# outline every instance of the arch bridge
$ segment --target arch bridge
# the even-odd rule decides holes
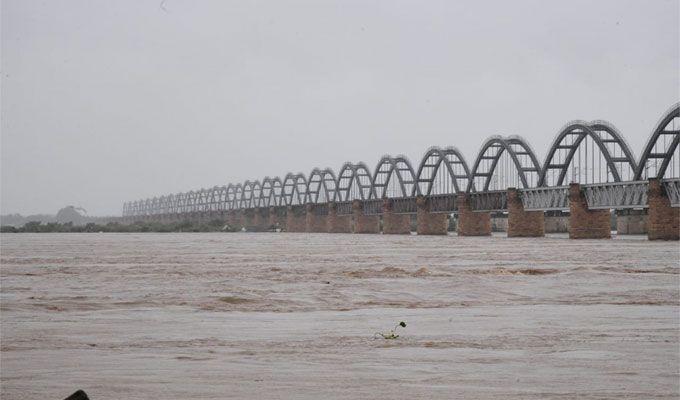
[[[355,231],[378,231],[391,229],[392,223],[402,226],[396,231],[407,232],[407,216],[417,215],[418,233],[445,233],[444,222],[451,215],[458,218],[458,234],[488,234],[490,230],[487,217],[490,212],[507,214],[508,224],[513,226],[514,216],[521,215],[524,221],[568,212],[570,237],[606,237],[603,219],[614,209],[623,218],[626,210],[637,210],[637,214],[646,214],[649,237],[677,238],[680,201],[680,103],[676,103],[663,114],[652,130],[638,159],[621,133],[610,123],[600,120],[590,121],[578,120],[570,121],[558,130],[542,162],[529,143],[520,136],[492,136],[483,142],[473,162],[469,163],[457,147],[431,147],[416,165],[403,155],[381,157],[374,169],[362,162],[346,162],[336,173],[330,168],[315,168],[309,173],[288,173],[282,178],[272,177],[127,202],[123,206],[123,221],[171,221],[187,219],[222,219],[232,225],[247,225],[237,214],[259,215],[259,225],[304,229],[315,226],[314,231]],[[540,221],[534,226],[527,235],[541,235]],[[305,222],[291,223],[291,218],[304,218]],[[324,218],[331,222],[315,222],[313,218]],[[594,221],[600,221],[597,230],[591,226]],[[335,222],[343,226],[330,227]]]

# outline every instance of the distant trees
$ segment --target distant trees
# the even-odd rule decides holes
[[[17,227],[6,225],[0,227],[0,232],[5,233],[51,233],[55,232],[70,233],[117,232],[128,232],[132,233],[139,232],[232,232],[238,229],[229,226],[219,219],[215,219],[206,223],[201,223],[186,221],[172,223],[144,222],[138,222],[131,224],[123,224],[116,222],[111,222],[104,224],[99,224],[91,222],[84,225],[76,225],[72,222],[61,223],[55,222],[42,223],[39,221],[32,221],[25,223],[22,227]]]

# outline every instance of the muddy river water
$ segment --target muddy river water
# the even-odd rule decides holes
[[[2,234],[0,250],[0,382],[2,399],[61,399],[81,387],[94,399],[274,399],[365,398],[410,399],[450,398],[473,399],[539,399],[602,398],[677,399],[680,395],[680,248],[677,242],[650,242],[641,237],[575,241],[561,236],[536,239],[481,238],[289,233],[145,234]],[[375,339],[375,332],[388,330],[401,320],[407,323],[396,340]]]

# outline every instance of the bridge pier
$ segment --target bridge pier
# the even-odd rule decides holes
[[[289,232],[306,232],[306,217],[305,206],[299,205],[294,206],[288,206],[286,214],[286,230]]]
[[[435,213],[431,212],[431,202],[429,199],[419,195],[416,199],[417,212],[416,217],[417,223],[416,230],[418,235],[448,235],[448,215],[445,213]]]
[[[489,212],[473,212],[470,201],[467,193],[459,193],[457,196],[458,222],[457,232],[459,236],[490,236],[492,231],[491,226],[491,218]]]
[[[209,211],[205,214],[208,214],[206,218],[209,223],[213,221],[218,220],[222,223],[223,223],[225,219],[221,212],[220,211],[212,210],[214,211]]]
[[[541,237],[545,236],[545,223],[543,211],[525,211],[519,192],[516,188],[509,188],[507,192],[508,218],[508,222],[507,237]]]
[[[647,234],[647,223],[648,217],[645,210],[627,209],[616,211],[616,225],[617,235],[628,234],[635,234],[639,235],[643,234]]]
[[[227,212],[227,217],[226,219],[229,226],[236,230],[240,230],[242,228],[242,224],[243,214],[241,210],[231,210]]]
[[[353,233],[380,233],[380,217],[377,215],[365,215],[363,212],[363,202],[355,199],[352,203],[352,208],[353,214],[352,214],[354,229]]]
[[[252,232],[262,232],[268,230],[269,210],[260,208],[256,208],[252,209],[247,209],[243,211],[243,226],[247,231]]]
[[[649,179],[648,190],[648,202],[649,206],[648,219],[648,240],[680,240],[680,208],[676,207],[671,207],[670,201],[659,179]]]
[[[286,208],[279,206],[273,206],[269,207],[268,220],[268,229],[282,229],[282,230],[286,228]]]
[[[319,213],[324,206],[315,204],[306,204],[306,232],[327,233],[328,231],[328,220],[327,215]]]
[[[327,228],[329,233],[352,233],[351,224],[351,215],[337,215],[337,207],[336,203],[329,203],[328,205]]]
[[[384,234],[410,234],[411,230],[411,216],[408,214],[395,214],[393,211],[393,200],[385,198],[383,201],[382,210],[383,212],[382,217],[383,221],[382,230]]]
[[[581,190],[580,184],[576,183],[571,183],[569,187],[569,205],[570,209],[569,226],[569,238],[574,239],[590,239],[611,238],[611,233],[610,210],[589,210],[587,201]]]

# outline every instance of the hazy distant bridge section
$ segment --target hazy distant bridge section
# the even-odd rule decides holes
[[[664,113],[652,131],[638,160],[619,131],[607,121],[571,121],[559,130],[542,163],[528,142],[518,136],[492,136],[483,143],[472,164],[468,164],[462,153],[454,147],[428,149],[419,163],[414,164],[404,156],[383,156],[373,170],[365,163],[344,163],[337,174],[332,170],[315,168],[307,177],[302,173],[288,173],[283,178],[275,177],[128,202],[123,205],[123,217],[130,222],[141,220],[177,220],[201,217],[218,218],[246,227],[280,227],[284,229],[338,232],[353,231],[405,233],[407,222],[403,216],[417,215],[418,233],[445,233],[444,220],[434,214],[455,215],[459,220],[457,231],[462,235],[487,234],[490,230],[486,213],[501,212],[508,214],[508,234],[512,236],[533,236],[542,234],[543,212],[569,211],[569,232],[572,237],[608,237],[604,211],[650,209],[645,214],[644,229],[661,238],[677,238],[680,201],[680,102]]]

